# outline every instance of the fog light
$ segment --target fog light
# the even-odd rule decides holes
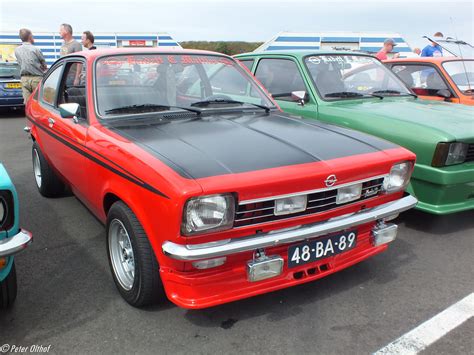
[[[226,259],[226,257],[222,257],[220,258],[212,259],[199,261],[193,262],[192,265],[197,269],[207,269],[212,268],[223,265],[225,263]]]
[[[5,267],[7,263],[7,259],[6,257],[2,257],[1,259],[0,257],[0,269],[4,268]]]
[[[372,229],[373,243],[374,246],[377,246],[382,245],[388,243],[392,241],[396,238],[398,227],[396,224],[388,223],[387,224],[383,223],[378,225]]]
[[[339,188],[337,192],[336,204],[340,204],[345,203],[359,199],[361,196],[362,184],[361,183]]]
[[[307,198],[306,194],[301,196],[296,196],[278,199],[275,202],[274,214],[277,216],[279,215],[283,215],[300,212],[305,211],[307,203]]]
[[[273,256],[269,257],[265,256],[265,257],[250,261],[247,263],[247,267],[248,281],[253,282],[258,281],[278,276],[282,273],[283,266],[284,260],[279,256]]]

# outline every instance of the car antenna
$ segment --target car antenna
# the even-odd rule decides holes
[[[472,88],[470,84],[469,77],[467,71],[466,64],[464,60],[460,44],[454,25],[452,17],[450,17],[451,24],[453,33],[454,33],[458,47],[460,55],[462,66],[463,64],[464,73],[466,77],[466,82],[469,88],[469,90],[472,90]]]

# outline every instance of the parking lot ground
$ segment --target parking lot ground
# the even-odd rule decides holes
[[[110,273],[106,256],[104,228],[75,197],[47,199],[40,196],[35,187],[31,163],[31,142],[22,130],[26,122],[21,112],[2,111],[0,115],[0,158],[9,172],[18,191],[21,205],[21,225],[34,233],[34,241],[27,250],[16,258],[19,288],[17,301],[13,309],[0,314],[0,343],[28,346],[37,344],[51,347],[51,351],[57,353],[130,353],[270,353],[364,354],[375,352],[462,299],[474,291],[474,211],[440,217],[431,216],[417,211],[409,211],[398,218],[399,236],[386,252],[329,277],[304,285],[204,310],[188,310],[179,308],[168,302],[146,309],[135,309],[124,302],[116,290]],[[425,349],[426,354],[465,354],[474,352],[474,320],[470,319]]]

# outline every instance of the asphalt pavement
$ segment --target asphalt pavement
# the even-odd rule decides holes
[[[23,131],[26,121],[22,112],[0,111],[0,158],[17,188],[20,200],[21,226],[34,234],[34,243],[16,259],[19,286],[17,301],[13,309],[0,314],[0,345],[5,344],[28,347],[35,345],[50,346],[51,353],[266,353],[369,354],[378,350],[474,291],[474,211],[441,217],[437,217],[415,211],[407,212],[398,218],[399,235],[386,252],[336,274],[311,283],[204,310],[185,310],[166,302],[160,306],[144,309],[135,309],[122,300],[114,285],[107,261],[104,226],[73,196],[51,199],[41,197],[34,183],[31,160],[31,141]],[[466,354],[474,352],[474,322],[472,318],[426,349],[424,354]]]

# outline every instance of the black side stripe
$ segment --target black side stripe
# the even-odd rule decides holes
[[[143,181],[129,173],[129,175],[122,172],[110,165],[102,161],[71,143],[66,140],[34,120],[29,117],[26,118],[39,128],[49,135],[68,147],[73,150],[99,165],[121,177],[139,186],[156,194],[165,198],[169,199],[169,197],[149,184]],[[96,152],[91,150],[93,152],[102,158],[107,159]]]

